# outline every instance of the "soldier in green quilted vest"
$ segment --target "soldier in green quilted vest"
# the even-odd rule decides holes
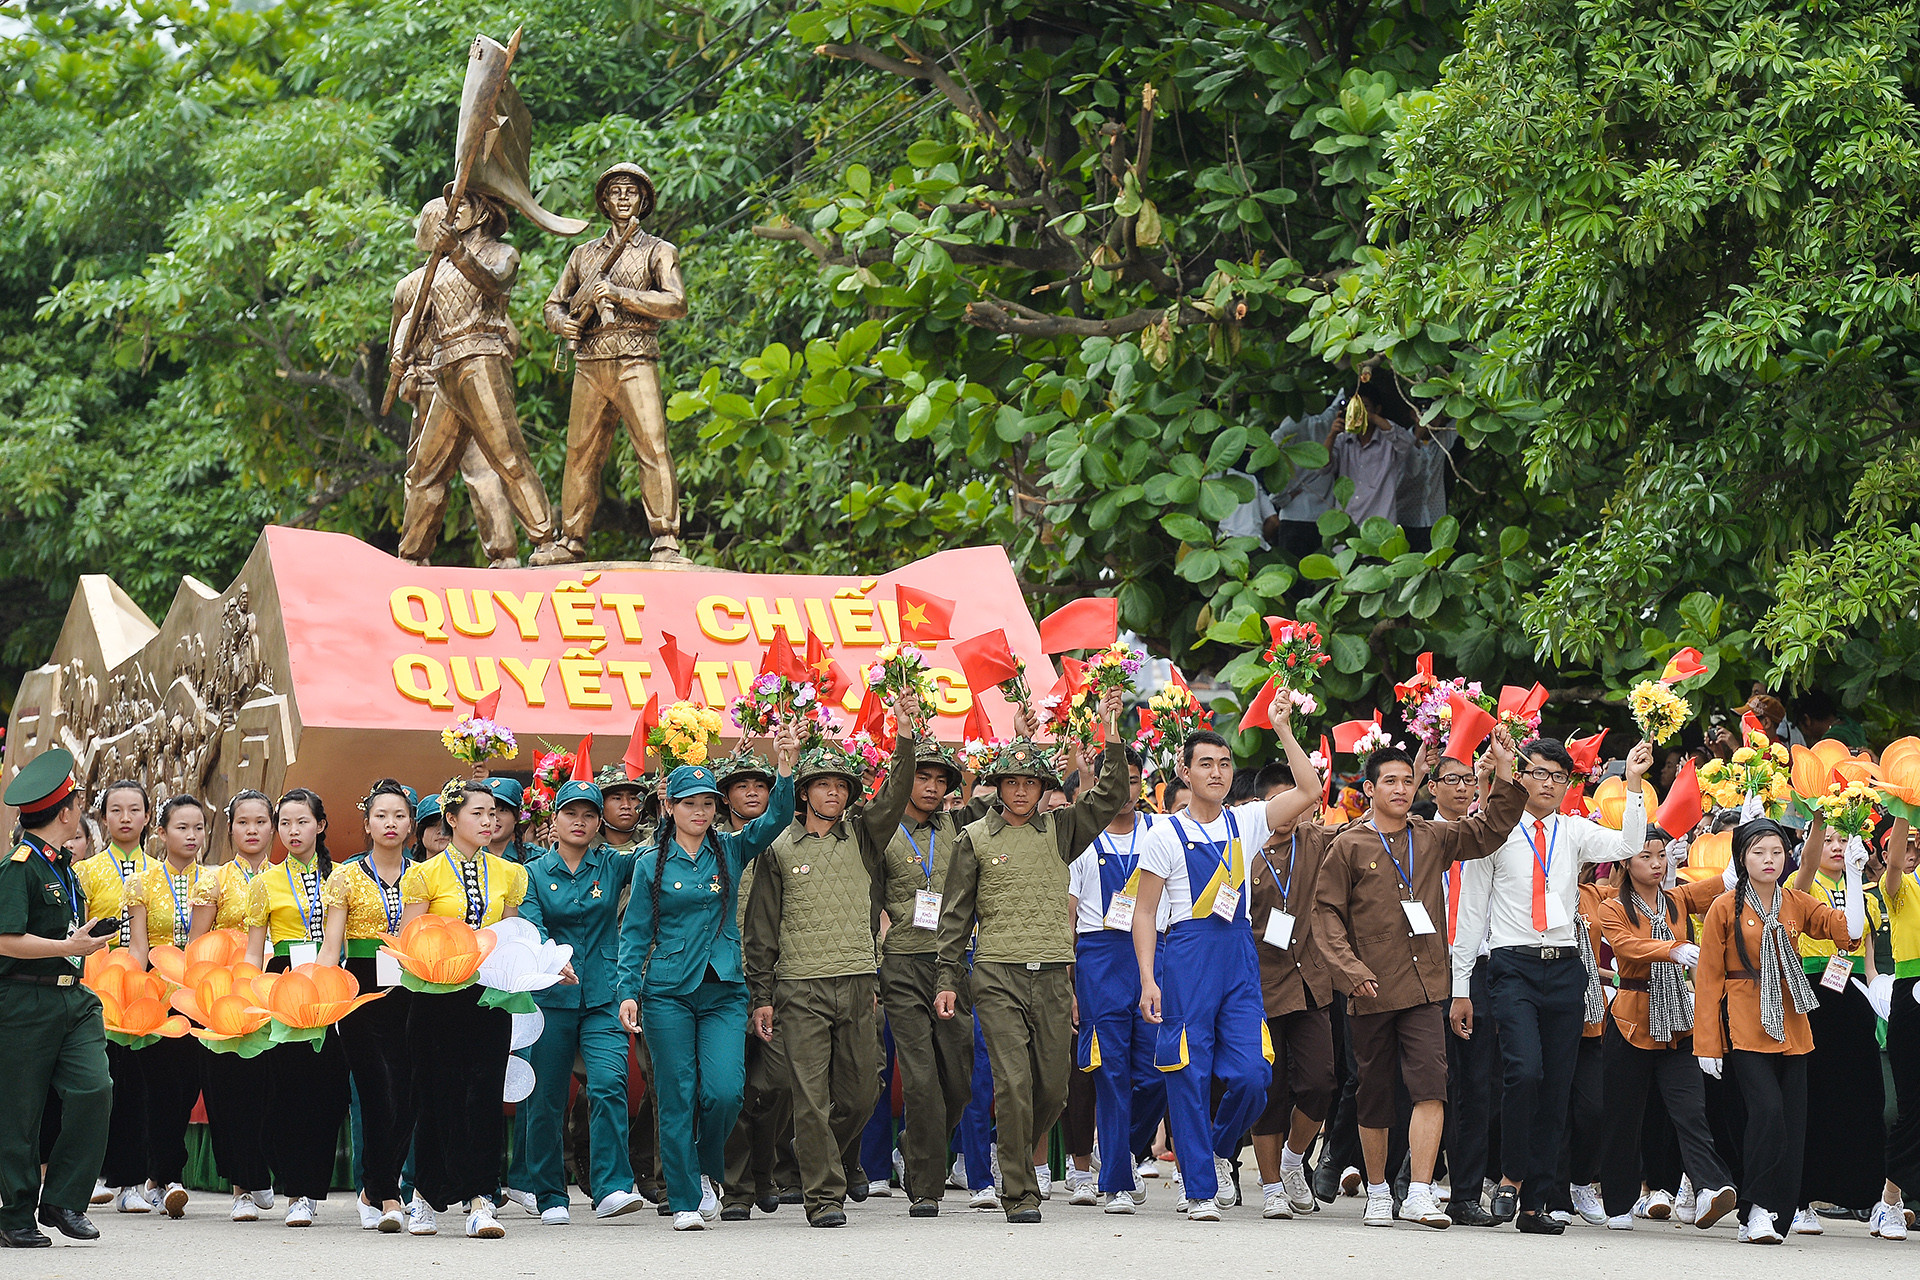
[[[1123,744],[1117,725],[1121,694],[1111,690],[1100,704],[1106,739],[1097,785],[1066,808],[1040,814],[1038,804],[1046,788],[1059,786],[1049,754],[1030,741],[1016,740],[1000,750],[982,780],[998,789],[999,807],[963,828],[947,869],[938,937],[937,1016],[952,1020],[958,1010],[968,940],[979,929],[970,990],[993,1074],[997,1141],[1005,1190],[1002,1200],[1010,1224],[1041,1221],[1039,1188],[1030,1156],[1037,1136],[1051,1129],[1064,1107],[1071,1064],[1074,938],[1068,868],[1125,805],[1129,783]]]
[[[849,807],[861,786],[859,763],[832,743],[809,752],[798,771],[801,813],[758,860],[746,915],[745,953],[754,1033],[771,1045],[778,1026],[780,1039],[775,1052],[786,1059],[797,1155],[808,1221],[813,1227],[844,1226],[847,1185],[844,1153],[857,1138],[879,1096],[880,1054],[876,973],[886,846],[898,823],[912,786],[916,746],[911,717],[895,706],[900,732],[886,781],[870,804]]]

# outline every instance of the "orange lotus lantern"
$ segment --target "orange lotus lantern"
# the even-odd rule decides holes
[[[260,971],[243,962],[231,968],[203,960],[188,966],[186,984],[170,993],[171,1006],[200,1025],[191,1033],[214,1051],[234,1053],[242,1057],[252,1057],[272,1044],[266,1029],[270,1014],[255,1008],[251,983]]]
[[[148,959],[151,970],[167,982],[176,986],[184,984],[188,961],[184,951],[170,944],[150,946]]]
[[[407,923],[398,936],[381,934],[385,949],[402,967],[404,985],[415,991],[446,992],[462,989],[473,982],[486,955],[491,951],[496,938],[491,932],[476,930],[462,919],[424,914]]]
[[[193,940],[184,951],[189,966],[200,961],[229,967],[244,960],[247,941],[245,933],[234,929],[210,931]]]
[[[1889,744],[1881,756],[1879,767],[1879,783],[1884,794],[1897,803],[1894,807],[1897,814],[1903,806],[1909,811],[1901,815],[1911,819],[1917,816],[1913,810],[1920,809],[1920,738],[1906,737]]]
[[[1794,744],[1790,749],[1791,757],[1790,782],[1795,794],[1809,800],[1826,795],[1831,785],[1835,760],[1817,750]]]
[[[282,973],[263,975],[251,984],[257,1000],[252,1010],[269,1014],[272,1020],[271,1036],[275,1042],[310,1041],[318,1052],[327,1028],[360,1007],[385,995],[382,991],[360,996],[357,980],[345,969],[331,965],[304,964]]]
[[[132,1049],[144,1048],[163,1038],[178,1038],[187,1034],[189,1025],[186,1018],[177,1014],[170,1014],[166,1002],[158,993],[164,990],[164,984],[160,979],[136,972],[136,976],[146,980],[139,995],[125,1002],[111,994],[100,994],[105,1032],[109,1039]]]
[[[1617,775],[1602,779],[1587,802],[1596,821],[1612,830],[1619,830],[1623,824],[1627,795],[1624,779]],[[1650,821],[1659,808],[1658,796],[1653,787],[1643,779],[1642,786],[1645,813]]]
[[[1687,865],[1679,871],[1681,878],[1691,881],[1721,878],[1732,859],[1732,831],[1723,831],[1699,837],[1689,847]]]
[[[86,957],[83,967],[82,985],[98,994],[101,989],[100,984],[109,970],[118,969],[139,971],[130,951],[120,948],[108,948],[96,951]]]

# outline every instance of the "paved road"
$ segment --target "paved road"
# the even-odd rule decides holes
[[[981,1280],[1133,1280],[1315,1275],[1316,1280],[1381,1280],[1382,1276],[1444,1275],[1482,1280],[1606,1280],[1659,1273],[1695,1280],[1750,1280],[1758,1267],[1771,1274],[1876,1275],[1920,1264],[1920,1246],[1871,1240],[1863,1224],[1828,1225],[1827,1234],[1770,1248],[1737,1244],[1732,1219],[1710,1231],[1642,1222],[1629,1234],[1577,1224],[1560,1238],[1523,1237],[1510,1229],[1364,1228],[1358,1199],[1342,1199],[1318,1214],[1291,1221],[1265,1221],[1245,1207],[1227,1211],[1219,1224],[1190,1223],[1173,1213],[1170,1192],[1155,1186],[1145,1211],[1128,1219],[1052,1200],[1040,1226],[1010,1227],[1001,1215],[951,1207],[936,1220],[911,1220],[899,1195],[849,1207],[850,1225],[840,1230],[809,1230],[797,1206],[785,1206],[772,1217],[679,1235],[651,1212],[598,1223],[577,1193],[571,1227],[546,1227],[512,1207],[500,1215],[509,1232],[504,1241],[468,1241],[454,1230],[430,1239],[360,1231],[348,1199],[326,1201],[315,1228],[287,1230],[273,1214],[252,1225],[226,1221],[226,1198],[197,1194],[184,1220],[100,1213],[101,1242],[0,1255],[0,1276],[27,1278],[137,1276],[141,1280],[253,1280],[316,1276],[366,1280],[403,1274],[461,1280],[553,1276],[574,1278],[674,1276],[677,1280],[921,1280],[945,1269]]]

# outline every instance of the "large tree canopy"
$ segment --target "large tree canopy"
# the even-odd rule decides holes
[[[665,358],[694,555],[738,569],[880,568],[955,542],[999,541],[1013,553],[1037,609],[1089,591],[1119,595],[1124,621],[1177,661],[1248,687],[1262,615],[1317,618],[1331,635],[1330,699],[1375,704],[1422,648],[1485,681],[1545,679],[1569,698],[1598,697],[1687,643],[1708,651],[1716,696],[1743,697],[1748,680],[1823,682],[1883,718],[1911,711],[1920,650],[1915,608],[1911,197],[1915,162],[1911,6],[1707,3],[1672,12],[1608,3],[1394,0],[1045,5],[974,0],[738,0],[709,9],[644,0],[456,6],[443,0],[299,0],[259,11],[220,0],[108,9],[29,1],[29,31],[3,41],[17,88],[0,112],[0,578],[7,582],[6,666],[38,660],[80,571],[107,571],[157,610],[184,571],[223,581],[268,518],[311,523],[394,544],[407,417],[379,413],[389,287],[414,261],[409,218],[447,176],[463,49],[474,32],[527,27],[515,75],[535,117],[534,179],[547,206],[582,215],[601,166],[637,159],[660,184],[655,231],[682,245],[693,315],[666,331]],[[1320,444],[1269,439],[1282,420],[1316,411],[1380,354],[1417,405],[1458,425],[1452,513],[1420,552],[1389,522],[1323,517],[1321,549],[1298,560],[1219,528],[1252,493],[1326,460]],[[520,413],[550,488],[559,474],[567,390],[537,308],[568,247],[519,222]],[[592,554],[635,556],[646,539],[630,457],[617,449]],[[439,555],[474,563],[470,520],[456,505]]]

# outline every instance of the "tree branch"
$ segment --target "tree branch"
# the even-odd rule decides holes
[[[1120,316],[1099,320],[1043,313],[1019,304],[995,299],[968,304],[963,319],[972,326],[1018,337],[1098,336],[1117,337],[1163,323],[1174,308],[1145,308]],[[1236,322],[1245,316],[1248,304],[1242,299],[1235,299],[1224,318],[1183,302],[1178,307],[1178,322],[1183,325],[1213,324],[1225,319]]]

